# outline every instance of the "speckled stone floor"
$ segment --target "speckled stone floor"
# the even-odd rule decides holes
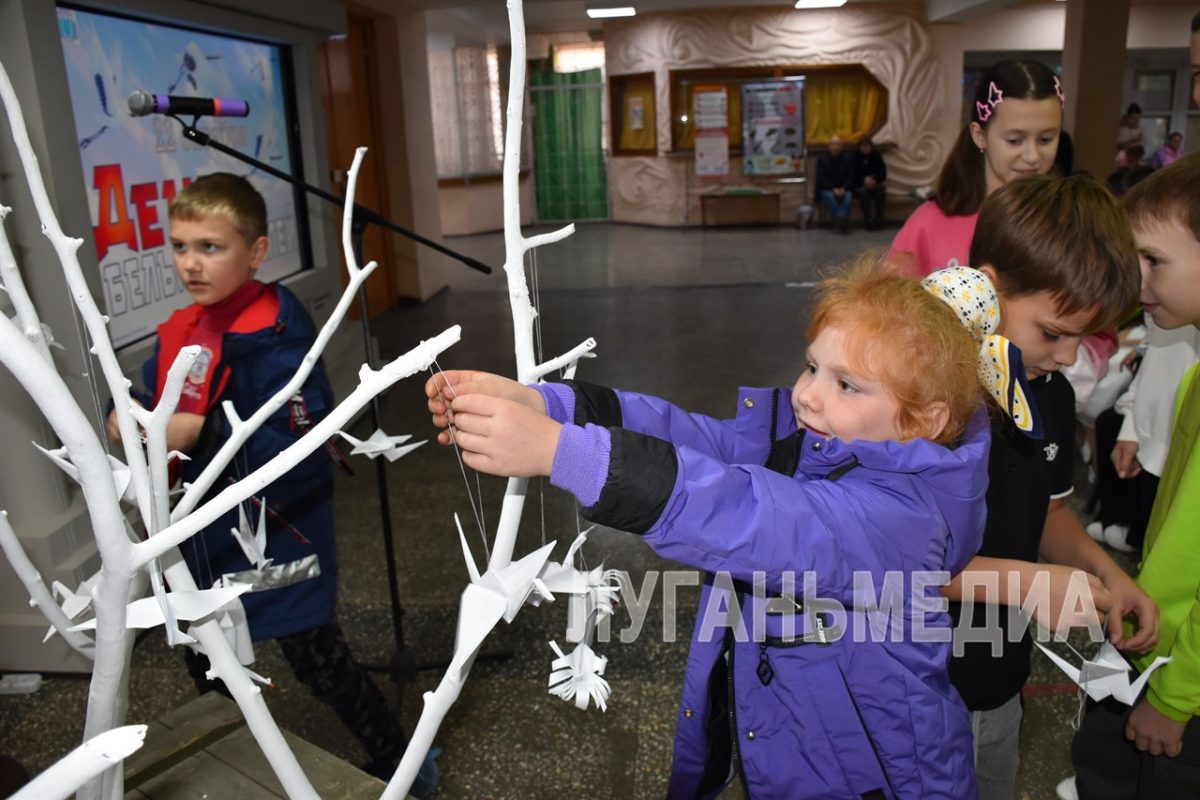
[[[811,284],[819,269],[889,241],[895,230],[844,237],[825,230],[762,229],[678,231],[595,223],[540,253],[541,329],[547,355],[567,349],[589,335],[599,340],[598,358],[582,365],[580,378],[659,394],[697,411],[728,416],[737,385],[790,385],[798,370]],[[501,624],[483,649],[506,659],[480,658],[438,734],[442,779],[438,798],[654,798],[664,796],[678,696],[697,589],[680,585],[673,603],[664,600],[661,572],[678,567],[662,561],[635,537],[601,528],[584,548],[587,561],[626,570],[639,590],[653,577],[648,614],[632,643],[619,641],[629,618],[617,617],[609,644],[601,646],[613,692],[607,713],[581,712],[546,693],[551,639],[563,640],[565,603],[524,609],[511,625]],[[467,490],[452,451],[430,444],[387,468],[407,646],[422,664],[445,662],[451,655],[459,594],[468,578],[450,513],[460,513],[478,561],[485,559],[483,543],[474,527]],[[338,476],[336,487],[340,565],[340,619],[361,661],[384,665],[394,650],[373,463],[355,460],[356,477]],[[463,340],[443,358],[442,368],[471,367],[510,373],[512,336],[502,272],[488,277],[453,267],[450,289],[422,305],[396,308],[374,323],[383,355],[392,357],[455,322],[463,325]],[[79,742],[88,683],[77,677],[53,677],[33,696],[0,696],[0,749],[36,773]],[[1039,800],[1054,797],[1054,785],[1070,771],[1067,751],[1077,699],[1047,659],[1036,657],[1027,699],[1018,797]],[[273,643],[263,643],[255,669],[276,681],[264,696],[280,724],[353,763],[366,757],[333,714],[298,685]],[[159,630],[142,637],[133,657],[130,721],[151,720],[193,697],[179,654],[170,653]],[[570,498],[536,482],[531,485],[517,552],[526,552],[546,539],[570,543],[579,524]],[[385,430],[425,437],[431,432],[418,379],[397,385],[381,402]],[[410,730],[421,711],[421,693],[437,686],[441,670],[428,669],[401,691],[381,673],[377,680]],[[448,240],[449,244],[498,267],[504,258],[499,234]],[[472,477],[469,485],[482,500],[489,525],[497,520],[503,481]],[[365,436],[370,427],[361,420],[355,430]]]

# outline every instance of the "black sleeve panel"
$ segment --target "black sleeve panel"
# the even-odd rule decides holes
[[[678,473],[678,461],[675,446],[661,439],[619,428],[610,428],[612,445],[607,479],[597,502],[592,506],[582,509],[582,516],[589,521],[632,533],[644,534],[659,520],[671,496]]]
[[[575,394],[576,400],[574,419],[575,424],[582,426],[589,423],[604,427],[622,427],[622,415],[619,401],[614,389],[579,381],[569,380],[561,382],[572,389]]]

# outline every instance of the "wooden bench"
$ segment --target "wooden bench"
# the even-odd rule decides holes
[[[702,226],[757,225],[778,225],[780,218],[780,193],[768,191],[758,192],[736,192],[722,191],[700,194]]]
[[[145,745],[125,762],[126,800],[190,800],[202,798],[227,798],[241,800],[276,800],[286,795],[233,702],[218,693],[208,693],[186,704],[149,725]],[[376,800],[386,787],[383,782],[285,730],[284,735],[316,792],[323,799]]]

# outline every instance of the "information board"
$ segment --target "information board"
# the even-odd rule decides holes
[[[804,89],[803,79],[743,84],[742,89],[743,153],[743,167],[746,175],[777,175],[802,173],[804,169],[805,150]]]

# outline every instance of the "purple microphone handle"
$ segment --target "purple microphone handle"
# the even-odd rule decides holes
[[[248,102],[236,99],[179,97],[160,94],[154,94],[155,105],[154,112],[163,114],[172,113],[181,113],[214,116],[245,117],[249,115],[250,111]]]

